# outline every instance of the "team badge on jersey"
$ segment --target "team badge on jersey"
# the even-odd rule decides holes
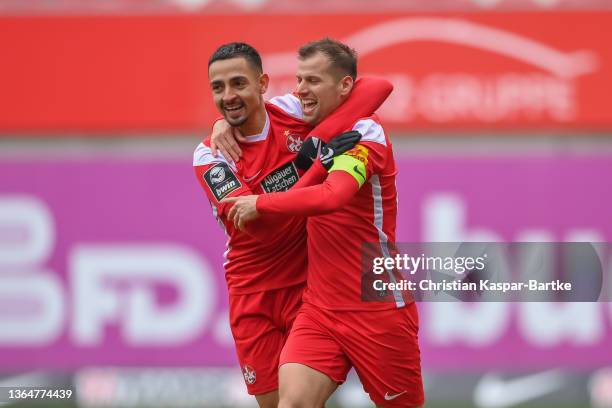
[[[244,365],[243,370],[243,375],[245,382],[249,385],[253,385],[256,381],[256,373],[254,369],[248,365]]]
[[[269,174],[261,183],[262,188],[266,193],[287,191],[290,188],[298,181],[299,177],[297,170],[293,162],[290,162],[278,168]]]
[[[228,195],[242,186],[240,182],[227,163],[219,163],[207,171],[203,176],[204,180],[217,200],[220,201]]]
[[[301,137],[301,136],[296,135],[292,135],[289,130],[285,130],[283,134],[287,137],[286,141],[288,150],[291,152],[295,153],[299,152],[300,148],[302,147],[303,141]]]

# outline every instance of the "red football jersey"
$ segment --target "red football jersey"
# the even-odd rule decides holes
[[[308,302],[320,307],[336,310],[377,310],[406,306],[400,292],[388,295],[396,297],[394,302],[376,303],[372,302],[364,303],[361,299],[362,243],[378,243],[381,256],[389,256],[389,244],[395,241],[397,209],[397,194],[395,182],[397,171],[390,141],[375,116],[358,122],[352,127],[363,135],[356,152],[366,159],[366,181],[359,190],[344,207],[333,213],[308,218],[307,230],[308,236],[308,249],[310,254],[308,270],[309,276],[308,285],[303,298],[304,302]]]
[[[232,222],[226,221],[230,206],[220,202],[226,197],[282,191],[287,190],[298,181],[299,175],[293,161],[308,133],[312,128],[300,119],[299,101],[291,95],[272,99],[266,106],[266,124],[260,134],[247,136],[247,142],[242,144],[243,158],[237,163],[225,159],[221,153],[213,157],[207,140],[200,144],[194,154],[194,164],[197,176],[209,199],[215,216],[225,230],[228,237],[225,267],[227,284],[231,294],[243,294],[288,287],[305,281],[307,261],[305,219],[301,217],[270,216],[260,219],[245,232],[236,231]]]
[[[309,215],[307,226],[309,259],[307,288],[304,295],[304,301],[330,310],[377,310],[402,307],[412,300],[404,298],[402,293],[398,291],[379,293],[380,299],[387,302],[362,302],[362,261],[363,243],[371,243],[376,256],[391,256],[390,249],[394,246],[397,210],[397,193],[395,185],[396,167],[390,141],[377,119],[373,116],[359,121],[352,127],[363,135],[357,147],[343,154],[353,157],[365,165],[365,174],[361,174],[361,170],[355,170],[364,181],[360,188],[355,178],[344,171],[332,171],[322,185],[296,189],[286,193],[262,195],[258,198],[257,207],[263,214],[280,214]],[[380,278],[390,283],[401,277],[391,270]]]

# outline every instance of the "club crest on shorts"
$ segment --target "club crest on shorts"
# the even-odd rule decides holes
[[[302,146],[303,142],[303,141],[300,136],[294,135],[291,134],[289,130],[284,130],[284,134],[287,138],[286,142],[288,150],[294,153],[300,152],[299,151]]]
[[[244,365],[243,370],[243,374],[245,382],[249,385],[255,384],[256,380],[256,373],[254,369],[248,365]]]

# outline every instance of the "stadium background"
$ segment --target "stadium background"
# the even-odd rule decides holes
[[[393,141],[399,166],[398,241],[610,241],[612,237],[612,108],[608,100],[612,84],[612,7],[607,0],[459,0],[455,1],[345,0],[2,0],[0,10],[0,386],[71,386],[78,394],[79,406],[221,406],[250,406],[236,362],[227,322],[227,299],[221,265],[225,240],[193,175],[191,159],[194,146],[208,132],[214,113],[207,81],[207,58],[220,43],[244,39],[259,49],[273,83],[269,95],[292,90],[295,49],[304,42],[327,35],[346,41],[359,51],[361,75],[382,75],[392,80],[396,89],[379,113]],[[421,343],[428,407],[612,407],[612,308],[609,303],[548,304],[544,303],[421,304]],[[333,407],[370,406],[354,378],[336,393]]]

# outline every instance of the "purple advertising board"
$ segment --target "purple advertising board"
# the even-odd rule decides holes
[[[227,295],[222,267],[226,240],[195,177],[189,160],[165,160],[119,159],[108,156],[89,160],[73,159],[54,160],[12,159],[0,162],[0,358],[2,370],[41,368],[64,371],[87,366],[233,366],[236,360],[227,317]],[[608,179],[612,172],[612,157],[602,155],[509,156],[489,157],[400,157],[397,185],[399,193],[398,241],[605,241],[612,241],[612,190]],[[427,369],[452,370],[459,367],[490,368],[532,368],[556,366],[592,368],[612,363],[612,305],[604,303],[420,303],[422,360]]]

